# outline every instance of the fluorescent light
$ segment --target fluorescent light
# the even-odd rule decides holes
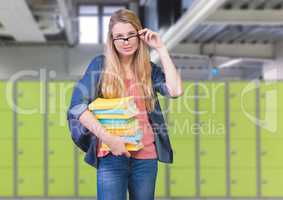
[[[229,67],[240,63],[244,60],[241,58],[237,59],[233,59],[228,61],[224,63],[217,67],[220,68],[224,68]]]

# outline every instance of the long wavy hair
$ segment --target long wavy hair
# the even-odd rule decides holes
[[[110,19],[109,25],[109,29],[106,43],[104,51],[105,59],[104,66],[104,70],[102,75],[101,86],[101,91],[104,98],[113,98],[122,97],[126,95],[125,91],[125,87],[124,80],[126,76],[126,73],[120,61],[118,53],[114,45],[113,41],[112,30],[115,24],[120,22],[125,23],[129,23],[138,31],[142,29],[142,27],[139,19],[134,12],[127,9],[120,9],[113,14]],[[151,72],[151,67],[148,46],[140,39],[138,39],[138,47],[136,51],[133,56],[132,70],[135,77],[136,83],[140,92],[143,97],[147,111],[152,111],[154,108],[154,103],[155,101],[152,87]]]

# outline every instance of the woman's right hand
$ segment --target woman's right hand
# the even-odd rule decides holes
[[[109,137],[103,142],[111,149],[109,150],[113,153],[112,154],[117,156],[125,154],[128,158],[129,157],[131,156],[129,152],[127,150],[125,144],[130,142],[124,140],[124,139],[117,136],[109,135]]]

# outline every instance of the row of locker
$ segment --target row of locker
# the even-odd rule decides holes
[[[256,106],[256,101],[260,102],[259,109],[264,112],[269,111],[283,111],[283,106],[281,102],[283,101],[283,82],[236,82],[231,81],[226,83],[222,82],[200,82],[196,83],[190,82],[184,82],[184,93],[182,100],[178,100],[178,104],[170,106],[165,110],[175,113],[191,112],[191,111],[195,110],[192,99],[198,98],[198,110],[207,113],[222,112],[227,110],[226,103],[226,94],[229,100],[229,110],[233,112],[236,111],[254,111]],[[56,113],[64,110],[68,107],[74,83],[69,81],[48,82],[48,87],[42,83],[35,81],[22,81],[17,83],[15,93],[11,83],[0,81],[0,92],[5,95],[0,101],[0,110],[11,109],[16,104],[18,108],[18,112],[28,112],[41,113],[45,111],[47,105],[49,113]],[[256,93],[257,89],[259,91],[257,100]],[[195,90],[197,85],[197,91]],[[46,91],[48,92],[46,96]]]

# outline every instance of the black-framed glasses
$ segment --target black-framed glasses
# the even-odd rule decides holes
[[[130,43],[132,43],[136,41],[139,35],[140,34],[134,34],[136,35],[132,35],[128,37],[124,38],[121,38],[123,37],[113,39],[113,42],[117,41],[119,44],[122,44],[127,41]]]

